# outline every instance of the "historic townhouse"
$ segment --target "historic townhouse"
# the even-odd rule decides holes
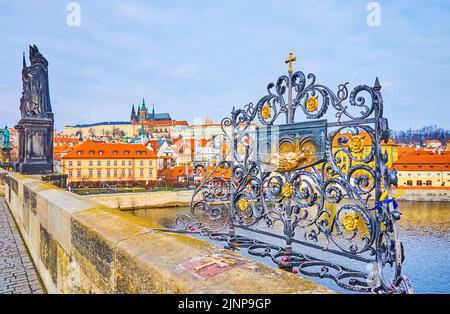
[[[148,149],[143,144],[106,143],[87,140],[84,142],[74,147],[73,150],[62,157],[62,172],[68,175],[68,183],[73,186],[100,186],[103,184],[117,184],[123,186],[142,185],[148,182],[157,180],[157,154]]]
[[[450,154],[435,155],[417,154],[412,155],[407,155],[400,158],[395,162],[393,167],[398,171],[398,183],[399,187],[429,187],[450,188]]]

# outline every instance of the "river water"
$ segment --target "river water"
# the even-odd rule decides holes
[[[399,234],[405,249],[406,257],[403,266],[403,272],[410,280],[415,293],[450,293],[450,203],[444,202],[400,202],[398,206],[403,215],[398,223]],[[173,227],[174,220],[177,215],[184,212],[188,212],[188,208],[161,208],[159,209],[147,209],[131,211],[130,213],[145,219],[151,220],[169,228]],[[312,279],[333,289],[345,292],[329,280]]]

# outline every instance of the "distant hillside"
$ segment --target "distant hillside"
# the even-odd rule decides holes
[[[391,138],[400,143],[417,144],[423,144],[424,141],[429,140],[439,140],[443,144],[450,140],[450,130],[439,127],[435,125],[429,125],[431,126],[426,126],[419,129],[413,129],[409,128],[408,130],[398,130],[400,131],[392,130],[390,131],[391,135]]]

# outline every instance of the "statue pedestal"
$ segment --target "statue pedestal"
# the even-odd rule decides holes
[[[18,133],[19,139],[19,161],[13,165],[16,172],[29,175],[34,174],[49,174],[53,172],[53,128],[54,124],[52,116],[44,118],[40,117],[29,117],[21,119],[15,127]]]
[[[8,147],[9,148],[1,148],[0,150],[0,154],[1,156],[0,161],[2,164],[6,164],[11,162],[11,152],[12,148]]]

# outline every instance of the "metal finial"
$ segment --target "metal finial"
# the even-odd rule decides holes
[[[378,77],[377,76],[373,87],[374,90],[379,90],[377,91],[381,90],[382,85],[381,87]]]

